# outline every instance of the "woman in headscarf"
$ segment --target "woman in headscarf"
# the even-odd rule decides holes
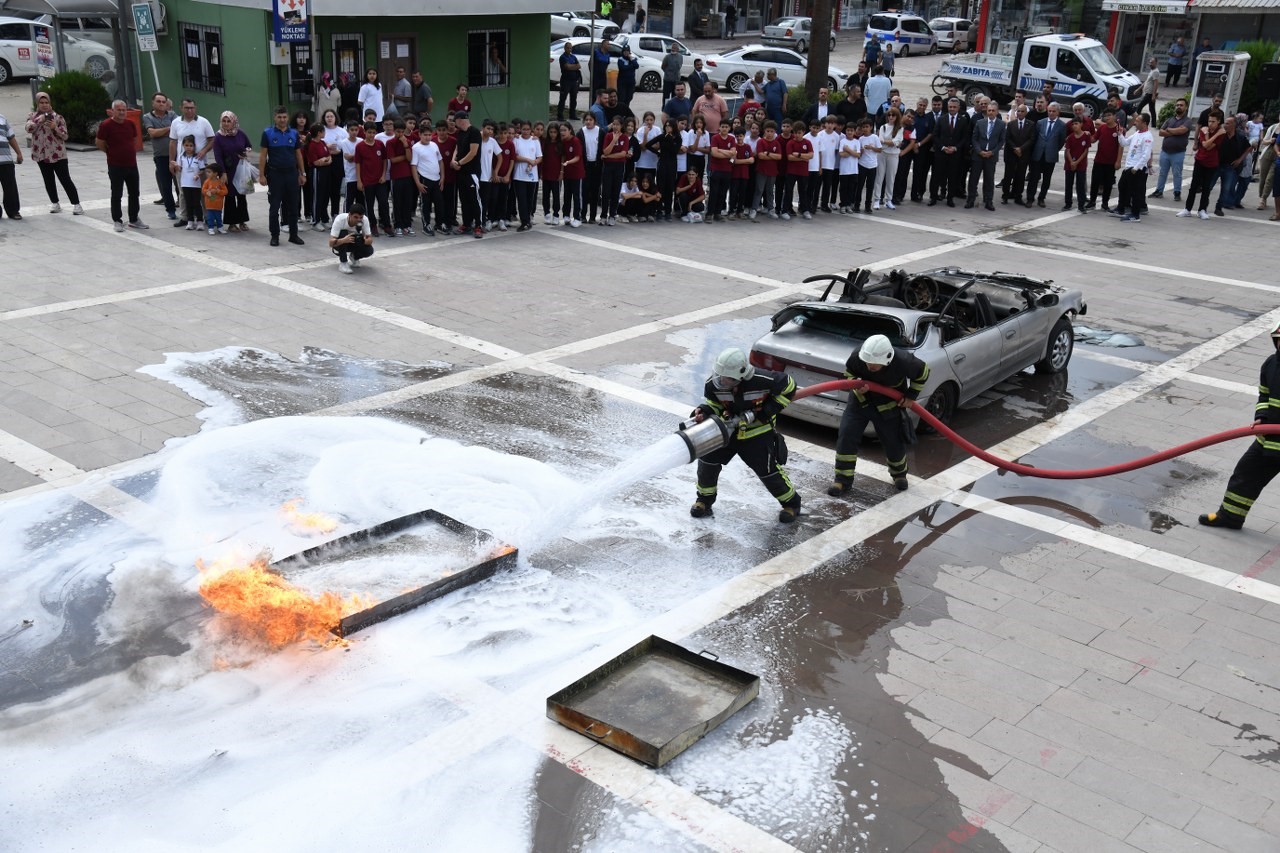
[[[30,138],[30,156],[38,163],[51,204],[50,213],[56,213],[61,211],[55,178],[62,186],[73,208],[73,214],[78,215],[83,212],[75,184],[71,180],[65,145],[68,133],[64,118],[52,110],[50,95],[40,90],[37,94],[35,111],[30,114],[26,123],[26,130]]]
[[[224,214],[224,224],[229,232],[235,233],[249,230],[248,223],[249,219],[246,196],[235,188],[235,180],[237,169],[250,166],[250,156],[253,152],[250,140],[239,125],[237,116],[231,110],[221,113],[219,125],[212,145],[215,160],[222,169],[226,179],[228,193],[225,199]]]
[[[317,90],[315,115],[319,117],[324,115],[326,110],[333,110],[336,116],[341,108],[341,93],[336,86],[331,73],[326,71],[321,74],[320,84]]]

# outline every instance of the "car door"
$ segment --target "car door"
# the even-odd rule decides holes
[[[800,55],[790,51],[782,50],[771,51],[770,64],[778,69],[779,76],[789,86],[803,85],[806,75],[805,60]]]
[[[1003,330],[998,325],[984,328],[960,338],[950,340],[942,346],[952,370],[961,386],[959,400],[964,401],[991,387],[1002,378]]]
[[[37,74],[34,52],[34,44],[31,24],[24,22],[0,24],[0,53],[9,65],[12,77],[31,77]]]

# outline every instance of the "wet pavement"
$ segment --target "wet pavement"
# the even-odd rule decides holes
[[[714,519],[690,520],[694,468],[665,457],[661,441],[695,402],[717,351],[758,338],[777,309],[812,294],[802,277],[860,266],[1019,269],[1085,290],[1089,326],[1141,337],[1142,347],[1080,344],[1066,373],[1009,377],[958,411],[952,425],[972,441],[1041,468],[1105,467],[1248,421],[1276,296],[1256,258],[1197,279],[1198,246],[1155,222],[1119,235],[1106,219],[1002,208],[988,220],[918,206],[871,218],[821,217],[814,224],[538,230],[462,242],[388,241],[357,276],[339,276],[323,250],[265,252],[260,238],[205,240],[159,230],[117,238],[103,229],[100,197],[81,221],[35,214],[0,231],[0,256],[66,253],[55,280],[30,287],[0,285],[0,543],[6,599],[0,603],[0,741],[16,774],[43,779],[0,804],[0,848],[15,849],[193,847],[190,824],[206,820],[202,846],[243,849],[269,843],[282,817],[299,827],[295,848],[323,843],[540,851],[762,850],[877,851],[1273,850],[1280,835],[1280,672],[1270,651],[1280,636],[1280,511],[1264,496],[1239,534],[1202,529],[1194,517],[1215,505],[1243,443],[1221,445],[1124,475],[1081,481],[1021,479],[975,462],[934,434],[911,449],[912,489],[895,492],[877,443],[867,444],[851,496],[826,497],[835,432],[783,419],[805,512],[793,527],[775,523],[776,505],[741,464],[726,467]],[[279,504],[297,498],[355,528],[431,506],[521,547],[516,568],[364,632],[345,649],[255,649],[201,604],[195,562],[247,548],[293,554],[309,541],[279,522]],[[761,696],[662,769],[649,771],[543,719],[545,697],[652,633],[761,676]],[[320,567],[302,585],[385,595],[440,577],[457,554],[428,537],[406,535]],[[171,288],[147,294],[127,271],[143,261],[165,268]],[[99,253],[67,252],[67,228]]]

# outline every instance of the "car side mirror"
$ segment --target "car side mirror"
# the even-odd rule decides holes
[[[1037,305],[1040,307],[1049,308],[1058,305],[1059,301],[1059,296],[1054,293],[1047,293],[1038,298]]]

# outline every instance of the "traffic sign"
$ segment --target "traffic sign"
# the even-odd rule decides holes
[[[155,24],[150,3],[143,2],[133,4],[131,8],[135,24],[140,51],[153,52],[158,50],[158,43]]]

